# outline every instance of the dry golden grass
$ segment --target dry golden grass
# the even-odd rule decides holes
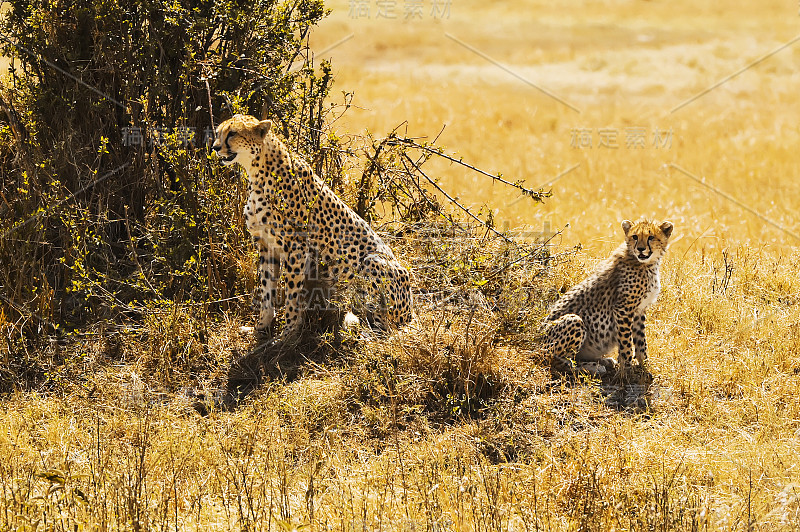
[[[554,200],[538,209],[509,191],[442,161],[437,173],[452,192],[474,206],[485,202],[497,210],[497,218],[513,227],[527,225],[539,229],[546,220],[556,229],[570,224],[565,243],[582,242],[595,257],[614,247],[620,219],[642,215],[673,218],[683,240],[674,248],[683,252],[698,238],[695,248],[748,242],[780,247],[795,244],[787,235],[668,165],[676,164],[797,235],[800,225],[791,216],[795,190],[798,102],[795,94],[800,46],[789,46],[672,114],[672,109],[797,36],[797,10],[778,1],[748,9],[734,4],[710,8],[690,2],[574,2],[570,3],[508,2],[501,5],[475,1],[453,2],[449,19],[434,19],[426,8],[421,19],[402,21],[404,2],[396,2],[399,20],[377,19],[374,5],[370,18],[351,18],[347,1],[328,3],[335,10],[314,37],[314,49],[323,50],[349,36],[353,37],[317,58],[332,58],[339,88],[355,92],[354,107],[339,123],[340,131],[354,133],[368,130],[380,135],[407,120],[409,134],[434,138],[446,124],[439,141],[472,163],[533,185],[544,185],[575,164],[581,165],[552,185]],[[646,148],[625,148],[627,127],[644,127],[648,136]],[[592,129],[593,148],[571,147],[574,129]],[[619,149],[598,148],[600,128],[617,131]],[[673,131],[670,148],[651,146],[654,130]],[[448,37],[449,34],[529,81],[530,85]],[[542,87],[580,111],[576,112],[531,86]]]
[[[215,392],[234,348],[248,348],[235,320],[204,321],[164,311],[147,323],[148,343],[88,338],[71,349],[51,391],[37,395],[19,394],[0,403],[0,528],[71,529],[76,522],[89,529],[268,530],[310,525],[313,530],[797,530],[800,526],[800,295],[800,259],[793,234],[800,234],[793,207],[798,201],[798,43],[786,48],[671,114],[670,110],[796,36],[797,6],[779,2],[748,6],[684,2],[452,2],[449,19],[434,20],[427,1],[422,20],[376,20],[350,18],[348,2],[340,1],[313,40],[319,50],[353,33],[353,38],[320,57],[332,57],[339,89],[355,92],[354,106],[335,126],[341,134],[383,133],[408,120],[408,135],[434,137],[447,125],[438,142],[473,164],[538,186],[578,163],[579,167],[552,184],[553,197],[540,207],[442,160],[428,168],[467,205],[489,204],[502,226],[563,229],[560,247],[584,246],[575,258],[545,271],[518,266],[504,281],[509,295],[502,309],[489,308],[473,289],[454,290],[450,307],[422,299],[417,323],[395,339],[361,345],[343,359],[307,363],[296,381],[267,383],[236,411],[196,416],[180,383]],[[677,237],[663,267],[663,293],[647,320],[653,386],[609,388],[590,383],[552,381],[536,345],[534,325],[561,288],[575,283],[620,240],[619,221],[644,215],[674,221]],[[466,241],[449,247],[441,275],[464,275],[463,265],[492,271],[491,259],[475,259],[480,242]],[[625,148],[625,127],[673,130],[670,147]],[[581,110],[577,113],[448,38],[447,32]],[[571,147],[571,134],[580,127],[593,131],[592,148]],[[618,131],[619,149],[597,147],[600,127]],[[670,164],[678,166],[729,197],[700,184]],[[431,254],[414,258],[421,272]],[[396,244],[411,253],[410,241]]]

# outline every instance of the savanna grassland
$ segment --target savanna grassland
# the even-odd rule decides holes
[[[0,404],[0,521],[9,529],[325,530],[789,530],[800,529],[800,258],[797,235],[800,58],[798,5],[776,2],[754,4],[674,2],[486,2],[454,0],[445,14],[427,1],[406,21],[404,12],[413,2],[392,2],[397,19],[378,17],[379,2],[365,2],[370,12],[352,11],[358,2],[330,1],[331,14],[311,36],[318,59],[331,59],[337,88],[330,100],[341,115],[330,127],[340,137],[384,136],[396,128],[404,136],[434,140],[457,159],[553,193],[542,205],[458,164],[434,156],[424,168],[460,203],[528,245],[548,227],[559,234],[538,254],[476,232],[444,232],[426,240],[411,232],[392,233],[391,243],[414,269],[418,306],[416,322],[387,340],[346,339],[326,356],[296,361],[291,373],[274,375],[230,412],[214,401],[233,358],[251,348],[251,316],[224,312],[212,319],[188,306],[157,310],[119,335],[90,330],[65,347],[56,342],[46,348],[63,362],[50,370],[45,388],[8,394]],[[676,236],[662,268],[662,292],[646,323],[652,384],[574,381],[553,376],[541,351],[536,325],[559,293],[576,283],[621,240],[620,221],[644,216],[673,221]]]

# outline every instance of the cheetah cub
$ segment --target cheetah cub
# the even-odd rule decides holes
[[[626,239],[589,277],[566,293],[554,304],[545,320],[546,350],[553,356],[553,368],[574,367],[570,359],[574,359],[579,370],[599,377],[618,366],[621,371],[630,366],[634,353],[640,365],[644,365],[647,359],[647,349],[645,333],[645,313],[647,308],[654,303],[660,291],[659,266],[668,246],[674,225],[667,220],[659,225],[646,220],[635,223],[626,220],[621,223]],[[618,346],[618,363],[606,355]]]

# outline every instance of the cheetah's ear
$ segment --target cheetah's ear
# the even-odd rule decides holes
[[[263,120],[259,122],[259,123],[256,129],[259,134],[262,138],[268,134],[272,127],[272,122],[269,120]]]
[[[632,226],[632,222],[628,220],[624,220],[621,224],[625,235],[627,236]]]
[[[673,224],[668,221],[664,221],[659,227],[661,231],[662,231],[666,238],[668,238],[671,236],[673,229]]]

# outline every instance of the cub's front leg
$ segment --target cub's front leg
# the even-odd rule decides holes
[[[632,324],[633,312],[623,307],[615,310],[614,314],[618,336],[618,369],[621,371],[630,366],[633,357]]]
[[[641,313],[633,317],[632,333],[636,359],[638,360],[640,366],[644,366],[647,361],[647,345],[645,331],[645,314]]]

